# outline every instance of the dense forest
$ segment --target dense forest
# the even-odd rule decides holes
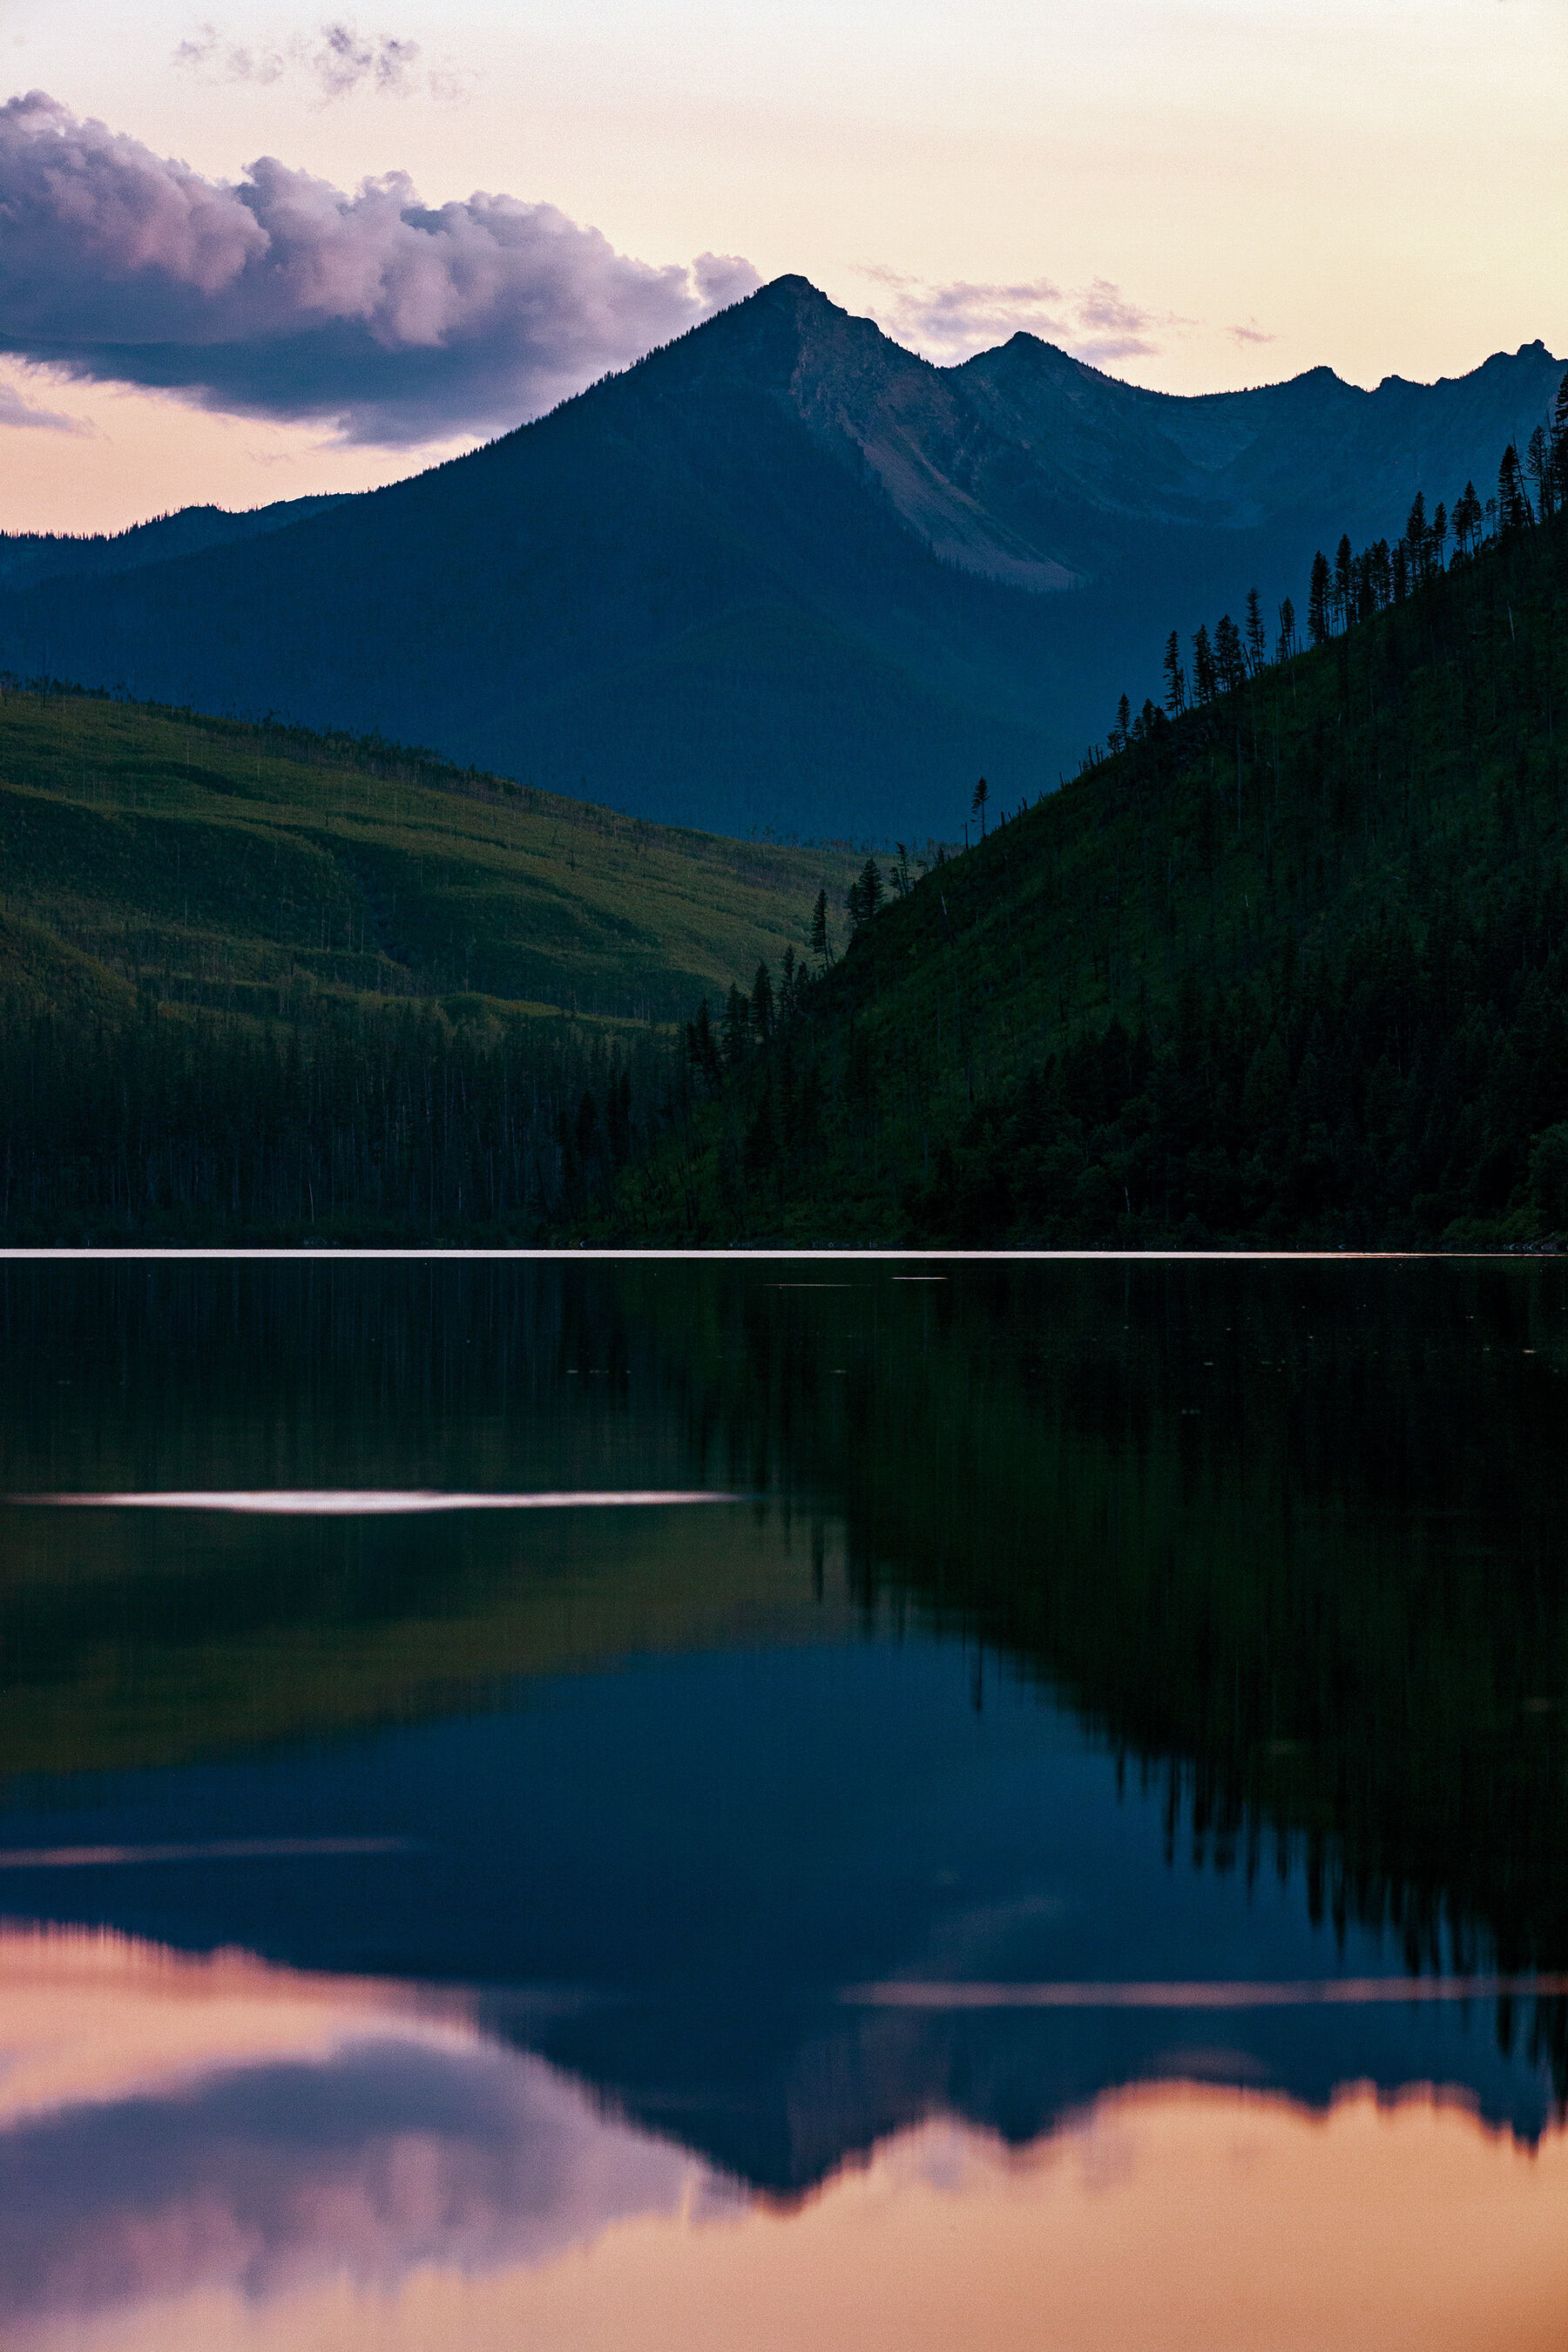
[[[848,851],[739,842],[658,828],[378,740],[213,719],[42,687],[0,691],[0,1234],[12,1242],[532,1239],[548,1221],[581,1212],[673,1104],[672,1025],[702,990],[779,950],[808,890],[855,870]]]
[[[973,792],[973,845],[961,856],[867,865],[849,895],[847,948],[836,955],[834,909],[819,902],[807,961],[690,1025],[687,1051],[689,1118],[623,1181],[608,1227],[721,1241],[747,1238],[1015,1245],[1470,1245],[1528,1241],[1568,1227],[1568,403],[1522,460],[1510,446],[1488,502],[1467,482],[1449,514],[1417,501],[1401,541],[1314,563],[1305,646],[1288,603],[1267,633],[1259,607],[1168,647],[1163,702],[1121,703],[1110,735],[1058,794],[993,818],[984,783]]]
[[[388,747],[37,692],[4,698],[5,906],[0,920],[0,1230],[11,1240],[802,1241],[946,1245],[1500,1245],[1568,1229],[1568,758],[1562,741],[1568,554],[1568,405],[1503,460],[1494,497],[1413,509],[1400,541],[1317,558],[1300,631],[1289,601],[1267,625],[1258,601],[1168,646],[1162,701],[1127,699],[1061,791],[1012,810],[975,785],[964,851],[863,856],[668,833]]]

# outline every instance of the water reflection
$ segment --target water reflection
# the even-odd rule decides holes
[[[1568,2286],[1542,2221],[1563,2185],[1560,2113],[1568,2074],[1566,1276],[1554,1268],[1054,1268],[785,1288],[764,1268],[321,1266],[0,1271],[0,1490],[32,1500],[0,1507],[0,2316],[30,2343],[715,2343],[829,2342],[1352,2343],[1561,2341]]]
[[[1557,2346],[1568,2297],[1568,2139],[1553,2132],[1530,2158],[1452,2101],[1347,2094],[1317,2116],[1277,2095],[1169,2084],[1103,2096],[1026,2152],[947,2119],[901,2130],[803,2202],[760,2200],[679,2146],[606,2110],[555,2068],[485,2034],[461,1999],[439,2003],[395,1983],[298,1976],[235,1954],[197,1961],[115,1937],[0,1935],[0,1987],[8,2062],[0,2114],[0,2324],[17,2345],[200,2346],[610,2344],[630,2352],[824,2342],[889,2347],[1228,2346]]]

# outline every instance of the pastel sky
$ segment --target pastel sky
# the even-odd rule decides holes
[[[1025,325],[1135,381],[1184,393],[1274,379],[1325,361],[1352,381],[1455,373],[1535,337],[1568,348],[1568,227],[1560,152],[1568,100],[1568,16],[1558,0],[406,0],[350,14],[288,0],[3,0],[4,99],[44,92],[53,108],[6,116],[0,169],[0,528],[108,529],[195,499],[237,506],[388,479],[533,412],[765,278],[793,269],[937,360],[959,359]],[[153,206],[212,215],[206,245],[127,243],[122,190],[132,182]]]

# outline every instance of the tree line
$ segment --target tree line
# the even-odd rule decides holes
[[[1568,504],[1513,453],[1503,457],[1493,521],[1462,495],[1458,536],[1417,504],[1385,576],[1377,548],[1341,564],[1328,631],[1254,667],[1261,612],[1213,637],[1231,667],[1215,702],[1146,708],[1122,744],[1052,795],[891,892],[862,870],[840,953],[818,902],[806,963],[728,1013],[719,1051],[687,1049],[691,1115],[623,1180],[616,1209],[687,1237],[1145,1244],[1207,1241],[1469,1243],[1568,1232],[1568,746],[1558,733],[1568,684]],[[1556,418],[1546,453],[1560,469],[1564,436]]]

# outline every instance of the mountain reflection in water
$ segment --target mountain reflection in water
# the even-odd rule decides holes
[[[28,2344],[734,2344],[758,2345],[1559,2343],[1568,2318],[1563,2026],[1568,1278],[1553,1268],[1427,1266],[958,1267],[917,1289],[864,1265],[832,1290],[785,1288],[769,1267],[311,1265],[9,1268],[0,1271],[0,1487],[12,1496],[178,1496],[179,1509],[0,1506],[0,2333]],[[648,1496],[616,1510],[205,1511],[193,1495]]]
[[[1556,2347],[1568,2293],[1568,2139],[1555,2130],[1531,2156],[1430,2095],[1381,2107],[1363,2090],[1315,2116],[1277,2095],[1170,2083],[1105,2095],[1024,2152],[947,2117],[908,2126],[800,2202],[759,2198],[679,2146],[604,2109],[567,2075],[483,2032],[462,2000],[435,2000],[395,1983],[298,1975],[232,1953],[194,1961],[115,1936],[0,1934],[0,1993],[11,2063],[0,2106],[0,2328],[17,2346],[413,2345],[613,2344],[630,2352],[793,2348],[804,2340],[892,2347],[1103,2346],[1302,2347]]]

